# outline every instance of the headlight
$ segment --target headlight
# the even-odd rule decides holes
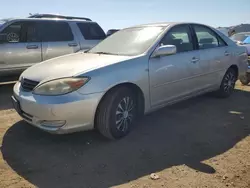
[[[85,77],[83,78],[66,78],[58,79],[46,82],[39,85],[34,89],[33,93],[39,95],[61,95],[69,93],[74,91],[78,89],[88,82],[89,80],[89,78]]]

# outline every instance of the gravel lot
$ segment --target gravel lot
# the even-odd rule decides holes
[[[23,122],[13,109],[10,100],[13,85],[0,85],[0,188],[11,187],[15,188],[26,187],[57,188],[72,187],[76,188],[81,187],[85,188],[106,187],[134,188],[141,187],[149,188],[154,187],[241,187],[250,187],[250,86],[241,86],[238,82],[236,91],[230,99],[218,99],[207,95],[192,99],[163,109],[145,117],[138,123],[134,130],[128,137],[115,142],[107,141],[97,133],[93,131],[66,135],[51,135],[29,125]],[[150,178],[150,173],[156,173],[160,179],[154,180]]]

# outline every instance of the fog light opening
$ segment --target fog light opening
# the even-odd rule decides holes
[[[40,124],[41,126],[54,128],[61,127],[64,125],[65,125],[66,121],[62,120],[56,120],[50,121],[44,120],[40,122]]]

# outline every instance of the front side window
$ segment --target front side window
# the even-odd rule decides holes
[[[84,23],[77,23],[77,25],[79,28],[81,32],[81,33],[86,40],[101,40],[106,38],[106,36],[104,32],[101,28],[97,23],[91,23],[88,22]]]
[[[198,25],[194,25],[193,27],[196,35],[197,37],[199,49],[205,49],[214,48],[226,45],[224,41],[214,32],[210,29],[206,27]]]
[[[190,30],[188,25],[182,25],[180,26],[176,26],[174,27],[165,35],[160,43],[160,45],[175,45],[177,50],[177,53],[190,51],[195,49],[192,41],[191,33],[190,35]]]
[[[39,42],[41,41],[40,38],[38,31],[38,29],[35,23],[29,23],[25,24],[25,29],[26,37],[25,37],[27,42]]]
[[[144,27],[137,27],[124,29],[117,32],[116,32],[102,41],[93,48],[87,52],[90,53],[99,53],[112,54],[129,56],[138,55],[143,53],[147,51],[155,42],[158,36],[164,31],[165,27],[157,26],[146,26]]]
[[[6,43],[14,43],[23,42],[22,31],[23,24],[20,22],[15,22],[17,23],[13,23],[5,28],[0,34],[0,38],[1,42]]]
[[[68,23],[64,22],[55,22],[57,21],[50,22],[46,21],[41,24],[38,25],[42,27],[38,30],[41,34],[41,40],[44,42],[52,42],[69,41],[73,41],[74,39],[71,29]]]

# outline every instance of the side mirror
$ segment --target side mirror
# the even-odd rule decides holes
[[[164,45],[159,47],[153,52],[153,53],[151,57],[155,58],[156,57],[165,56],[169,55],[176,54],[177,50],[175,45]]]

